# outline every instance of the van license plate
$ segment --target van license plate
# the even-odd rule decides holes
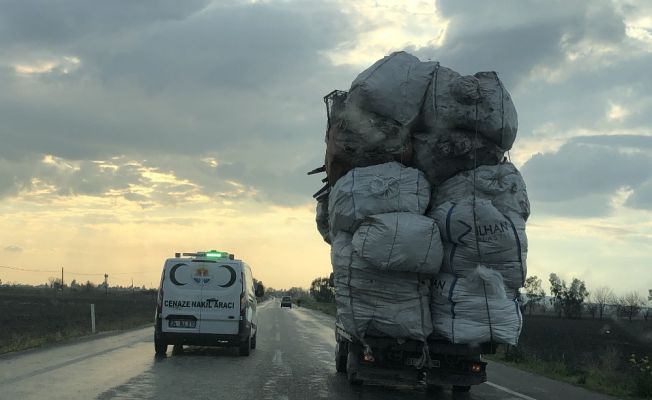
[[[169,327],[174,328],[195,328],[196,326],[196,321],[192,320],[169,320],[168,323]]]

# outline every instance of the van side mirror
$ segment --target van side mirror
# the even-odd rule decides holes
[[[258,284],[255,289],[255,296],[258,297],[263,297],[265,292],[264,287],[262,283],[258,283]]]
[[[328,284],[329,287],[333,288],[335,287],[334,282],[334,274],[335,273],[331,272],[329,277]]]

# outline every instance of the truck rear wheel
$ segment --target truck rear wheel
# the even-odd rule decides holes
[[[348,344],[346,341],[338,341],[336,345],[335,353],[335,357],[336,371],[339,373],[347,373]]]
[[[257,339],[257,332],[255,333],[251,339],[250,349],[255,349],[257,344],[256,337]]]

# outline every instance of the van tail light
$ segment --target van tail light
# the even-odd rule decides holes
[[[240,315],[244,317],[246,313],[246,298],[244,293],[241,293],[240,296]]]

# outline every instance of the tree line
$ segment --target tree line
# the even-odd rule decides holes
[[[632,320],[640,315],[646,320],[652,317],[652,313],[647,305],[647,299],[636,291],[631,291],[618,296],[611,288],[604,286],[599,287],[589,293],[584,281],[574,277],[569,285],[555,273],[551,273],[549,277],[550,289],[550,296],[546,297],[546,293],[542,286],[542,280],[535,275],[527,278],[523,292],[525,299],[525,309],[532,313],[533,309],[546,310],[550,305],[559,317],[574,318],[580,318],[584,315],[589,315],[593,318],[603,319],[607,314]]]
[[[603,319],[608,316],[614,316],[631,320],[641,316],[646,320],[652,318],[652,312],[647,305],[647,299],[636,291],[631,291],[618,296],[610,287],[602,286],[590,292],[587,287],[585,282],[577,278],[573,278],[569,283],[562,279],[555,272],[549,275],[550,295],[548,296],[542,286],[542,281],[537,275],[526,278],[525,286],[519,296],[523,304],[523,311],[532,315],[532,311],[541,313],[551,309],[559,318],[578,318],[587,317]],[[299,288],[293,288],[284,292],[294,297],[309,296],[319,302],[335,302],[334,289],[330,286],[328,277],[319,277],[312,280],[309,291]]]

